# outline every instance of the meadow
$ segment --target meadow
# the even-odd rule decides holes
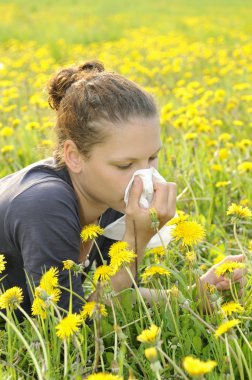
[[[139,283],[134,287],[115,295],[110,285],[110,274],[95,268],[85,283],[86,293],[91,292],[93,284],[102,287],[100,304],[83,303],[82,315],[70,314],[65,322],[58,312],[57,302],[61,292],[57,282],[58,272],[64,268],[72,275],[82,269],[70,261],[58,269],[52,268],[42,277],[40,286],[48,295],[46,300],[36,291],[32,314],[22,324],[18,324],[13,313],[14,306],[22,311],[22,295],[16,289],[0,294],[0,314],[2,318],[0,334],[0,379],[74,379],[105,380],[180,379],[243,380],[252,379],[252,279],[251,275],[252,253],[252,162],[251,158],[252,144],[252,35],[251,16],[252,6],[249,1],[178,1],[171,3],[163,0],[130,2],[66,0],[54,3],[44,0],[37,2],[18,0],[8,2],[0,1],[0,11],[5,17],[0,26],[0,178],[52,154],[54,147],[54,114],[47,103],[46,84],[50,76],[60,67],[95,59],[102,61],[107,69],[116,71],[137,82],[155,96],[160,110],[160,122],[164,147],[159,156],[159,171],[167,180],[176,182],[178,187],[177,217],[170,222],[174,227],[174,239],[167,247],[162,245],[147,251],[139,272]],[[242,293],[237,283],[224,293],[210,286],[203,290],[207,295],[204,306],[199,299],[199,276],[229,255],[245,254],[246,282]],[[141,297],[138,287],[147,285],[158,290],[158,301],[148,305]],[[225,265],[220,273],[231,280],[235,267]],[[5,268],[4,252],[0,252],[0,273]],[[92,320],[92,324],[84,323],[87,317]],[[155,213],[151,216],[156,229]],[[106,306],[108,297],[112,303]],[[5,308],[7,317],[2,313]]]

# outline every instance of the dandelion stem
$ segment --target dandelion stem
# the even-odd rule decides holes
[[[139,298],[140,299],[145,311],[147,316],[150,323],[151,324],[153,324],[153,322],[150,315],[147,307],[136,283],[131,271],[130,270],[127,266],[125,268],[131,279],[133,284],[135,287],[136,292]]]
[[[166,358],[169,363],[173,366],[177,373],[179,373],[183,379],[188,380],[190,379],[184,374],[184,373],[170,357],[159,347],[157,347],[157,350]]]
[[[114,330],[115,335],[114,352],[114,361],[116,361],[117,357],[118,342],[118,338],[116,328]],[[114,326],[117,326],[117,322],[116,315],[114,308],[113,302],[111,302],[111,306],[114,320]]]
[[[135,360],[141,370],[142,373],[145,379],[147,379],[145,370],[142,366],[140,361],[139,360],[137,356],[128,344],[126,340],[125,342],[125,345],[126,347],[129,351]]]
[[[97,331],[96,321],[94,319],[94,328],[95,338],[94,336],[95,340],[95,356],[93,368],[92,373],[96,373],[95,372],[97,368],[99,363],[100,349],[99,339]]]
[[[72,289],[72,276],[70,268],[69,271],[69,286],[70,290],[69,305],[69,312],[72,313],[72,300],[73,296]]]
[[[103,265],[106,265],[106,263],[104,259],[100,249],[95,239],[93,240],[99,254]]]
[[[234,236],[237,243],[243,255],[244,254],[245,254],[243,247],[238,237],[237,232],[237,225],[236,221],[234,221],[233,230]]]
[[[66,339],[63,340],[64,350],[64,378],[65,378],[67,374],[68,360],[68,346],[66,340]]]

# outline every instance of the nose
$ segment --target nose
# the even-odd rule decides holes
[[[142,170],[151,168],[151,166],[148,162],[147,164],[145,163],[141,164],[139,164],[136,170]]]

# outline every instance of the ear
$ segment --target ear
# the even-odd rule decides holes
[[[65,141],[64,146],[64,160],[66,165],[73,173],[77,174],[81,172],[82,168],[82,157],[76,145],[71,139]]]

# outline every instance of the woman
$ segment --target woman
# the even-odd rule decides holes
[[[57,112],[56,132],[57,136],[57,147],[53,158],[38,162],[0,180],[0,251],[6,256],[7,264],[2,283],[5,289],[19,285],[24,291],[24,302],[22,306],[29,312],[32,298],[29,282],[37,285],[43,271],[53,266],[60,269],[59,284],[69,289],[69,276],[67,271],[62,271],[62,261],[70,259],[76,262],[86,262],[88,272],[93,260],[99,260],[97,252],[89,243],[81,243],[80,232],[85,225],[97,223],[104,227],[120,217],[123,212],[126,216],[126,230],[123,238],[133,250],[137,248],[138,262],[140,262],[146,245],[155,233],[151,227],[149,211],[139,206],[139,199],[142,192],[142,182],[137,176],[131,189],[127,208],[123,200],[125,188],[136,170],[157,166],[157,156],[161,146],[158,114],[156,106],[151,95],[134,83],[118,74],[104,71],[103,65],[98,62],[88,62],[78,67],[68,68],[59,71],[48,84],[50,106]],[[156,209],[161,227],[174,216],[176,205],[176,185],[172,183],[158,183],[154,181],[154,198],[151,206]],[[122,270],[111,279],[116,292],[132,284],[126,272]],[[228,287],[228,283],[223,279],[217,280],[213,268],[202,277],[202,282],[217,283],[220,289]],[[113,241],[104,237],[99,237],[98,244],[105,257],[109,246]],[[82,281],[80,277],[74,277],[72,287],[74,292],[83,297]],[[59,304],[64,309],[68,310],[69,292],[63,292]],[[73,297],[73,311],[78,312],[82,306],[78,297]],[[243,274],[237,270],[235,280],[240,281]],[[240,255],[231,258],[239,262],[244,258]],[[148,297],[148,293],[143,288],[142,292]],[[133,265],[132,270],[134,275],[136,270]]]

